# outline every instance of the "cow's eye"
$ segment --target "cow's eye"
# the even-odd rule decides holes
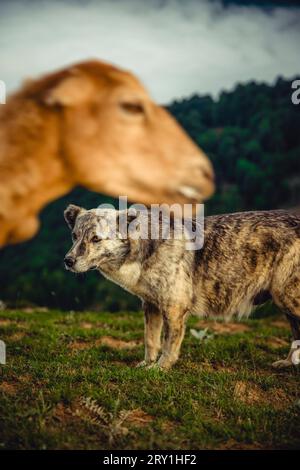
[[[93,244],[94,243],[97,243],[101,241],[101,238],[95,235],[96,236],[93,236],[91,240]]]
[[[120,105],[121,109],[127,113],[133,115],[143,114],[144,112],[144,108],[142,104],[138,102],[121,102]]]

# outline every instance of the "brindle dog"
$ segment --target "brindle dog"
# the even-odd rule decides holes
[[[226,320],[237,314],[239,318],[249,315],[255,305],[260,304],[269,298],[285,313],[290,323],[294,340],[300,340],[300,217],[283,211],[248,212],[205,217],[203,249],[192,251],[186,250],[186,239],[137,239],[129,234],[127,238],[122,238],[119,233],[111,239],[99,235],[99,227],[109,230],[113,217],[121,215],[112,210],[86,209],[71,205],[65,210],[65,218],[73,234],[73,245],[65,258],[65,266],[74,273],[97,269],[105,276],[142,299],[145,313],[145,360],[139,365],[168,369],[177,361],[184,334],[186,319],[189,313],[210,317],[222,316]],[[292,366],[292,347],[287,359],[278,361],[273,364],[277,368]],[[163,337],[161,346],[161,333],[163,329]],[[162,352],[158,359],[160,348]]]

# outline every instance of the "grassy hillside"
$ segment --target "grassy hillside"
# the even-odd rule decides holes
[[[180,360],[173,370],[167,373],[135,369],[134,365],[143,358],[143,318],[140,312],[104,313],[68,313],[27,309],[26,311],[4,311],[0,313],[0,336],[7,344],[7,365],[1,366],[0,403],[0,447],[6,449],[129,449],[207,449],[300,448],[300,370],[274,371],[270,366],[271,362],[286,355],[289,345],[289,330],[281,317],[268,317],[237,324],[219,324],[191,319],[187,331]],[[208,333],[215,335],[202,343],[190,334],[190,327],[198,329],[208,328]]]

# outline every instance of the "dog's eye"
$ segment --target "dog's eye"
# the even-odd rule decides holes
[[[95,235],[95,236],[92,237],[91,242],[93,243],[97,243],[101,241],[101,238]]]

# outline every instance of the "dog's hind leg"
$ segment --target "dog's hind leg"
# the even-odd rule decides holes
[[[272,294],[273,300],[278,307],[285,313],[291,328],[293,339],[290,351],[286,359],[277,361],[273,363],[273,367],[280,369],[291,367],[298,364],[300,361],[300,267],[300,259],[298,255],[295,256],[295,249],[290,256],[282,262],[282,269],[279,269],[273,281]],[[283,282],[285,272],[291,270],[290,276]]]
[[[276,361],[271,365],[275,368],[279,369],[288,368],[294,365],[300,364],[300,318],[288,311],[286,311],[286,316],[290,324],[293,338],[294,341],[292,343],[291,348],[288,355],[286,359]]]

